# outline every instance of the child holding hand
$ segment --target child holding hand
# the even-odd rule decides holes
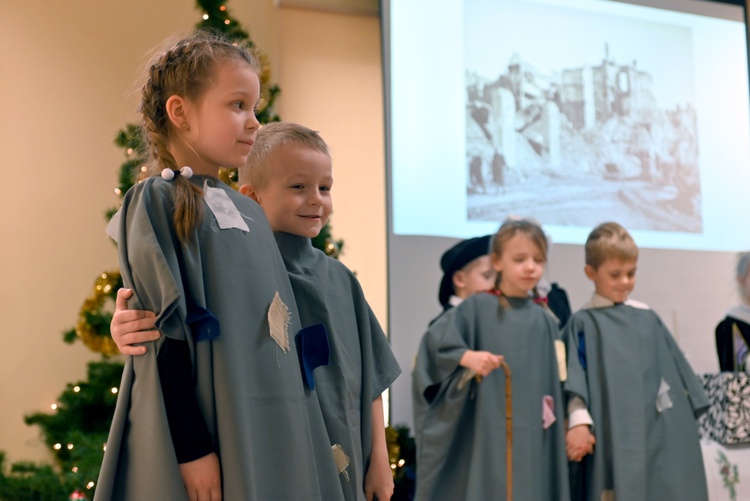
[[[555,321],[543,305],[536,304],[532,298],[533,292],[543,273],[547,254],[547,239],[539,225],[526,220],[512,220],[503,224],[492,240],[491,263],[498,276],[494,291],[474,294],[446,312],[433,323],[422,339],[413,374],[417,467],[416,499],[481,501],[505,494],[511,481],[514,499],[529,501],[565,501],[569,496],[567,465],[564,446],[562,397],[556,347],[559,331]],[[512,382],[512,478],[507,478],[506,403],[505,376],[499,368],[503,361],[510,367]]]
[[[568,456],[571,461],[571,484],[575,485],[574,498],[588,501],[611,500],[624,501],[707,500],[707,490],[696,419],[709,406],[702,386],[675,342],[656,314],[645,305],[628,298],[635,285],[638,248],[630,235],[620,224],[609,222],[598,226],[590,233],[585,246],[586,259],[585,274],[595,285],[595,292],[590,302],[573,315],[563,331],[563,338],[567,346],[568,378],[564,386],[568,397],[568,430],[566,438]]]

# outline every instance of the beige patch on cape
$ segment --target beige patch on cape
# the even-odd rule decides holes
[[[331,448],[336,466],[339,473],[344,475],[347,481],[349,478],[348,473],[346,470],[350,463],[350,459],[345,453],[343,449],[340,444],[334,444]]]
[[[270,335],[281,348],[285,352],[290,351],[289,337],[288,332],[288,327],[291,315],[288,308],[281,299],[277,291],[268,310],[268,318]]]
[[[567,365],[566,348],[564,342],[561,340],[555,340],[554,343],[559,372],[559,377],[561,382],[565,382],[567,379]]]

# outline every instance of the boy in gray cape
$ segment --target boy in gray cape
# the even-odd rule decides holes
[[[701,385],[679,348],[656,314],[643,304],[627,298],[634,287],[638,249],[628,232],[618,223],[599,224],[590,234],[586,243],[586,275],[595,284],[595,293],[591,301],[571,317],[563,332],[563,338],[567,346],[568,374],[565,389],[568,399],[568,431],[566,437],[566,450],[571,463],[573,498],[583,500],[652,501],[689,499],[693,501],[707,500],[707,488],[696,420],[709,406]]]

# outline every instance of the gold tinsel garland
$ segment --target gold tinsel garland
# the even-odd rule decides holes
[[[118,354],[119,351],[109,332],[109,321],[105,322],[106,328],[98,328],[91,323],[90,319],[103,317],[103,307],[107,299],[114,299],[121,279],[119,271],[109,271],[103,273],[96,279],[92,293],[84,302],[79,313],[78,321],[76,327],[76,334],[89,349],[107,356]]]

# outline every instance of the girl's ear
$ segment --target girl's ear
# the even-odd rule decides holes
[[[240,185],[239,192],[242,194],[251,198],[255,201],[260,205],[262,205],[260,197],[258,193],[251,185],[247,184]]]
[[[166,101],[165,105],[167,116],[174,127],[185,130],[189,129],[189,121],[188,104],[186,100],[180,96],[176,95],[172,95]]]
[[[501,256],[493,252],[490,255],[492,267],[495,271],[499,273],[502,271],[502,267]]]

